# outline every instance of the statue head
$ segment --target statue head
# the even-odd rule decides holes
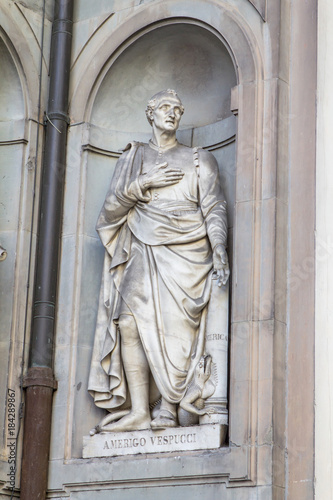
[[[153,122],[153,112],[163,100],[172,104],[177,103],[180,109],[181,117],[184,112],[184,107],[176,92],[171,89],[167,90],[161,91],[152,96],[150,100],[148,101],[146,109],[146,115],[149,122],[151,126]]]

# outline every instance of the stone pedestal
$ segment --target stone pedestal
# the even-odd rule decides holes
[[[107,433],[102,433],[91,436],[85,436],[83,439],[83,458],[104,457],[155,453],[181,451],[190,451],[197,450],[218,449],[224,440],[224,430],[222,425],[208,425],[172,428],[158,431],[147,430],[127,432]]]

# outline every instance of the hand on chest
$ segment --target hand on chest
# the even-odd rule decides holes
[[[193,149],[180,145],[165,151],[159,148],[153,148],[148,145],[145,148],[142,169],[142,174],[147,174],[153,168],[159,165],[163,168],[169,167],[181,170],[184,174],[182,178],[176,183],[169,186],[161,187],[157,187],[150,189],[152,202],[162,199],[166,199],[175,200],[184,199],[196,201],[197,197],[197,188],[198,178],[197,169],[194,164],[193,157]]]

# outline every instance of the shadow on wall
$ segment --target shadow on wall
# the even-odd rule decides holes
[[[132,140],[135,133],[150,133],[150,127],[145,117],[144,111],[148,99],[159,90],[170,88],[175,89],[183,102],[186,111],[181,122],[181,129],[195,128],[216,122],[230,116],[230,90],[236,83],[236,77],[232,61],[227,50],[216,36],[202,27],[181,23],[155,29],[139,39],[121,54],[110,69],[99,88],[93,107],[91,123],[100,127],[130,134]]]

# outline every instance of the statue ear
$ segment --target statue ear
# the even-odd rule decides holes
[[[148,112],[149,120],[150,118],[151,122],[155,121],[153,119],[153,111],[150,109]]]

